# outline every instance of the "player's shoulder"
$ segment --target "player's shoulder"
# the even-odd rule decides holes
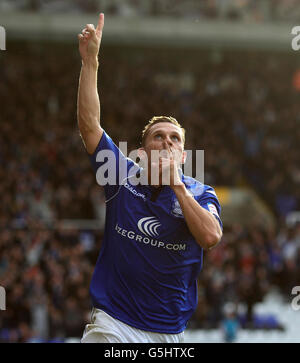
[[[196,197],[200,199],[205,198],[212,197],[217,199],[217,196],[215,191],[214,188],[201,182],[196,179],[189,176],[183,175],[183,181],[189,191]]]

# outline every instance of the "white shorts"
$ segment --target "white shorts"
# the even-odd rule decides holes
[[[184,338],[184,332],[176,334],[170,334],[151,332],[138,329],[130,326],[112,317],[103,311],[95,308],[92,308],[91,323],[86,325],[81,342],[84,343],[182,343]]]

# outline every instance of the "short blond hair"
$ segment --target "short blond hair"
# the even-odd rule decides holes
[[[157,123],[168,122],[173,124],[181,129],[183,144],[185,143],[185,130],[178,121],[174,118],[170,116],[155,116],[151,118],[142,131],[141,144],[143,146],[145,145],[145,141],[151,127]]]

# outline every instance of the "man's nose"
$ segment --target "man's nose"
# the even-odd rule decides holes
[[[168,135],[164,140],[164,147],[167,148],[168,146],[171,147],[173,146],[173,143],[170,137]]]

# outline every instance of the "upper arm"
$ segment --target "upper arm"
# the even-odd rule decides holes
[[[88,154],[92,155],[95,151],[101,139],[103,134],[103,130],[99,123],[92,131],[90,130],[86,130],[80,129],[80,134],[85,147],[88,153]]]

